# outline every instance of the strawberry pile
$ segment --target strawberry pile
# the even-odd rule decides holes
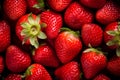
[[[2,0],[0,3],[0,80],[120,80],[120,21],[119,23],[120,17],[120,0]]]

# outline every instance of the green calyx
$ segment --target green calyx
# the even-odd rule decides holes
[[[31,68],[32,70],[33,66],[29,66],[25,72],[23,76],[26,77],[24,76],[28,76],[32,75],[32,73]]]
[[[21,32],[21,35],[25,37],[24,38],[22,44],[23,44],[29,39],[30,40],[30,44],[36,48],[38,48],[39,44],[38,39],[46,39],[46,34],[42,32],[41,28],[42,28],[43,25],[44,24],[40,24],[40,18],[38,15],[35,20],[32,15],[33,14],[29,14],[28,18],[28,22],[23,22],[21,25],[23,29]],[[41,26],[41,25],[42,25],[42,26]]]
[[[44,9],[45,5],[44,0],[37,0],[38,2],[38,4],[33,5],[33,8],[42,9],[40,10]]]

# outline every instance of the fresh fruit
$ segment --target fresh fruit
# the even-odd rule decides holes
[[[96,76],[93,80],[111,80],[109,77],[104,74],[100,74]]]
[[[48,39],[55,39],[57,36],[59,32],[61,27],[62,27],[62,16],[59,14],[49,10],[47,11],[45,11],[40,14],[40,18],[42,22],[46,24],[45,31],[46,34]]]
[[[81,33],[81,37],[83,42],[87,47],[89,44],[93,47],[100,46],[102,42],[103,36],[103,32],[102,28],[98,25],[96,24],[91,23],[87,24],[85,24],[82,26]]]
[[[25,52],[24,53],[21,49],[14,45],[10,45],[7,49],[6,54],[6,58],[5,56],[6,61],[6,65],[8,69],[12,72],[17,73],[25,71],[26,68],[31,64],[31,60],[29,54]]]
[[[120,76],[120,57],[116,56],[113,56],[108,62],[107,66],[107,70],[112,74],[118,76]]]
[[[4,21],[0,21],[0,52],[1,52],[5,51],[8,46],[9,46],[11,42],[10,41],[11,38],[10,33],[10,27],[8,23],[7,22],[3,20]]]
[[[42,10],[44,10],[45,5],[44,0],[26,0],[28,7],[29,11],[35,14],[39,14]]]
[[[47,0],[48,3],[50,7],[54,10],[59,12],[65,10],[71,2],[73,0]]]
[[[68,6],[68,7],[64,14],[64,20],[65,22],[70,28],[75,29],[81,29],[81,26],[86,23],[91,23],[93,20],[93,14],[89,11],[86,9],[81,5],[77,2],[74,2],[69,5],[71,6]]]
[[[55,75],[58,79],[59,80],[82,80],[80,78],[81,72],[79,66],[79,64],[77,62],[73,61],[71,62],[70,62],[60,67],[55,70]]]
[[[55,41],[55,47],[56,53],[61,62],[64,63],[71,62],[69,61],[73,60],[73,57],[74,59],[76,55],[77,56],[80,52],[82,48],[82,44],[80,39],[77,33],[73,31],[69,30],[68,31],[64,31],[60,33],[57,37]]]
[[[81,3],[86,6],[90,8],[96,8],[97,9],[103,7],[106,2],[106,0],[96,0],[98,1],[94,0],[80,0]]]
[[[42,33],[42,27],[45,26],[41,21],[39,16],[37,16],[33,14],[27,14],[23,16],[19,19],[19,20],[16,25],[16,34],[20,40],[21,40],[23,44],[25,43],[26,44],[30,44],[36,48],[38,48],[39,45],[38,38],[41,39],[46,39],[46,35],[45,35],[43,31]]]
[[[29,66],[25,73],[25,77],[26,75],[25,80],[52,80],[52,79],[48,72],[47,71],[42,65],[38,64],[33,64]]]
[[[37,49],[33,51],[33,55],[32,56],[35,63],[37,63],[41,64],[45,66],[54,67],[58,67],[59,65],[59,60],[58,60],[56,55],[53,49],[47,44],[44,44],[40,45]]]
[[[20,74],[8,74],[5,78],[5,80],[22,80],[22,78]]]
[[[26,6],[27,8],[26,1],[24,0],[4,0],[4,4],[3,5],[5,14],[12,20],[16,20],[20,18],[20,17],[26,13]]]
[[[82,65],[83,72],[86,79],[90,79],[94,77],[102,70],[106,67],[107,63],[107,59],[105,55],[103,54],[104,53],[94,48],[88,48],[82,52],[82,57],[81,55],[80,61]]]
[[[96,20],[100,23],[106,25],[117,20],[118,18],[119,20],[120,8],[117,4],[116,4],[110,0],[108,1],[107,1],[105,5],[96,12]]]
[[[2,56],[0,56],[0,74],[3,72],[4,68],[4,60]]]

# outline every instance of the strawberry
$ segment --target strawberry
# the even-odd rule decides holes
[[[81,37],[83,41],[83,42],[87,47],[89,44],[94,47],[99,46],[102,42],[103,35],[103,31],[101,27],[99,25],[91,23],[87,24],[85,24],[82,26],[81,33]]]
[[[109,77],[104,74],[100,74],[96,76],[93,80],[111,80]]]
[[[21,72],[25,71],[26,68],[31,64],[31,60],[29,55],[25,52],[24,53],[21,49],[14,45],[10,45],[7,50],[6,53],[6,65],[8,69],[12,72],[18,73]]]
[[[105,5],[96,12],[96,20],[100,23],[106,25],[117,20],[118,19],[119,19],[120,8],[119,10],[120,7],[110,0],[111,1],[107,1]]]
[[[86,79],[90,79],[96,76],[100,71],[106,67],[107,63],[106,55],[105,57],[103,54],[104,53],[94,48],[88,48],[82,52],[82,57],[81,55],[80,61],[82,65],[83,72]]]
[[[58,67],[59,66],[59,62],[56,56],[55,57],[55,53],[51,47],[47,44],[43,44],[38,47],[40,48],[38,48],[34,51],[32,56],[34,61],[35,62],[46,66],[53,67]]]
[[[92,0],[79,0],[82,4],[90,8],[96,8],[97,9],[103,7],[106,2],[106,0],[98,0],[100,1]]]
[[[3,72],[4,68],[4,61],[2,56],[0,56],[0,74]]]
[[[48,72],[47,71],[42,65],[36,63],[31,65],[27,68],[27,69],[25,73],[25,77],[26,75],[25,80],[52,80],[52,79]]]
[[[59,12],[65,10],[71,2],[73,0],[47,0],[47,2],[52,9]]]
[[[70,4],[70,5],[65,12],[64,16],[64,20],[65,22],[70,28],[75,29],[80,29],[83,24],[87,23],[91,23],[93,20],[93,14],[89,11],[86,9],[81,5],[77,2],[74,2]]]
[[[116,56],[113,56],[108,62],[107,66],[107,70],[112,74],[118,76],[120,76],[120,57]]]
[[[10,44],[10,38],[11,40],[10,35],[10,26],[9,25],[6,21],[2,20],[4,21],[0,21],[0,52],[2,52],[6,50],[6,49]]]
[[[74,61],[73,61],[71,62],[70,62],[60,67],[55,70],[55,76],[60,80],[80,80],[80,75],[81,73],[78,63]]]
[[[5,14],[12,20],[16,20],[20,18],[20,17],[26,13],[26,6],[27,8],[26,1],[24,0],[4,0],[4,4],[3,5]]]
[[[22,80],[22,79],[21,75],[17,74],[8,74],[5,78],[5,80]]]
[[[82,48],[82,44],[80,39],[77,33],[73,31],[69,30],[68,31],[64,31],[59,34],[55,41],[55,47],[56,53],[61,62],[64,63],[70,62],[74,57],[75,59],[75,56],[77,56],[81,50]]]
[[[59,32],[61,27],[62,27],[62,16],[59,14],[49,10],[50,11],[45,11],[40,14],[41,21],[47,25],[45,28],[45,32],[47,36],[48,39],[55,39],[57,36]]]
[[[21,40],[23,44],[25,43],[26,44],[30,44],[36,48],[38,48],[39,44],[38,39],[46,39],[46,35],[42,32],[42,27],[45,26],[41,21],[39,16],[37,16],[33,14],[27,14],[23,16],[22,16],[18,21],[16,25],[16,34],[20,40]]]
[[[119,36],[120,30],[119,32],[120,28],[120,23],[118,22],[113,22],[109,24],[105,27],[104,34],[104,41],[109,48],[112,49],[116,49],[116,53],[119,57],[120,56],[119,49],[120,51],[119,47],[120,47],[119,41],[120,42]]]
[[[44,11],[45,3],[44,5],[44,0],[26,0],[28,7],[28,8],[30,11],[31,12],[35,14],[39,14],[43,9]]]

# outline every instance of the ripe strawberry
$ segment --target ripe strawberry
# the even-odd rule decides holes
[[[17,73],[22,72],[31,64],[31,60],[29,55],[21,50],[21,49],[14,45],[10,45],[7,50],[6,53],[6,65],[8,69],[12,72],[13,72]]]
[[[77,2],[74,2],[70,4],[70,5],[65,12],[64,17],[65,22],[70,28],[75,29],[80,29],[83,24],[87,23],[91,23],[93,20],[93,14],[89,11],[86,9],[81,5]]]
[[[35,63],[39,63],[40,64],[51,67],[58,67],[59,66],[59,62],[56,56],[55,55],[55,54],[52,48],[47,44],[42,44],[44,45],[40,45],[39,48],[38,48],[34,51],[32,56]]]
[[[3,72],[4,68],[4,61],[2,56],[0,56],[0,74]]]
[[[10,38],[11,40],[10,35],[10,27],[6,21],[0,21],[0,52],[3,52],[5,49],[6,51],[6,49],[10,44]]]
[[[102,24],[106,25],[117,20],[118,19],[119,19],[120,8],[119,10],[120,7],[114,3],[110,0],[111,1],[107,1],[105,5],[100,9],[96,12],[96,20]]]
[[[61,27],[62,27],[62,16],[59,14],[52,11],[45,11],[41,13],[40,17],[42,22],[46,24],[47,25],[45,29],[46,34],[48,38],[49,39],[55,39],[57,36],[59,32]]]
[[[44,0],[26,0],[28,7],[28,8],[30,11],[31,12],[35,14],[37,14],[41,12],[44,8],[45,7]]]
[[[93,0],[80,0],[81,3],[86,6],[90,8],[96,8],[97,9],[103,7],[106,2],[106,0],[97,0],[99,1]]]
[[[60,80],[80,80],[80,75],[81,73],[78,63],[74,61],[73,61],[71,62],[70,62],[60,67],[55,70],[55,76]]]
[[[26,1],[24,0],[4,0],[4,4],[3,5],[5,13],[11,20],[16,20],[20,18],[20,17],[26,13],[26,9],[27,5],[26,7]]]
[[[22,80],[22,79],[21,75],[17,74],[9,74],[6,78],[5,76],[5,80]]]
[[[80,59],[82,66],[83,72],[86,79],[90,79],[96,76],[100,71],[106,67],[107,63],[106,55],[105,57],[102,52],[94,48],[89,48],[85,50],[82,52],[82,55]]]
[[[87,47],[89,44],[94,47],[99,46],[102,42],[103,35],[103,31],[101,27],[99,25],[91,23],[87,24],[85,24],[82,26],[81,33],[81,37],[83,41],[83,42]]]
[[[18,37],[23,43],[24,44],[25,43],[26,44],[30,44],[36,48],[38,48],[39,44],[38,39],[46,39],[46,35],[42,32],[42,27],[44,26],[43,23],[41,23],[40,17],[33,14],[27,14],[23,16],[22,16],[17,23],[16,28],[16,34]]]
[[[118,76],[120,76],[120,57],[115,56],[111,58],[108,62],[107,66],[107,70],[112,74]]]
[[[48,3],[51,8],[56,11],[60,11],[58,12],[62,11],[67,8],[69,4],[70,4],[72,0],[60,0],[62,1],[56,0],[47,0]]]
[[[93,80],[111,80],[109,77],[104,74],[100,74],[96,76]]]
[[[71,31],[64,31],[60,33],[55,41],[55,47],[56,53],[61,62],[64,63],[70,62],[74,57],[75,59],[75,56],[77,56],[81,50],[82,48],[82,44],[80,39],[77,33],[73,31],[69,30]]]
[[[48,72],[47,71],[42,65],[38,64],[31,64],[33,65],[29,66],[25,73],[25,77],[26,75],[25,80],[52,80],[52,79]]]

